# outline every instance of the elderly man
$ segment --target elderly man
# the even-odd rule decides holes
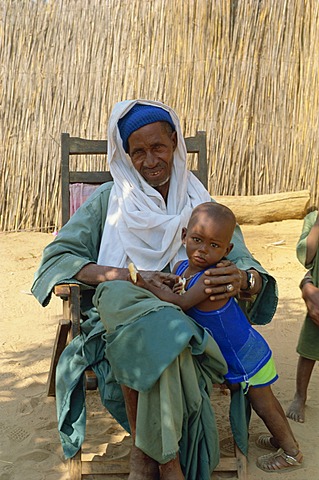
[[[117,103],[111,114],[108,131],[108,161],[114,182],[102,185],[78,210],[61,230],[53,243],[46,248],[31,291],[44,307],[49,301],[53,285],[73,279],[82,285],[82,310],[88,319],[82,324],[82,334],[71,342],[62,354],[57,371],[57,406],[60,436],[66,457],[73,457],[84,439],[85,417],[84,397],[81,373],[90,364],[97,375],[102,402],[119,422],[131,433],[133,441],[130,480],[161,479],[165,480],[194,479],[208,480],[219,459],[218,436],[209,397],[213,383],[222,382],[227,367],[215,342],[203,329],[173,305],[160,301],[151,294],[127,282],[129,264],[132,260],[145,277],[165,288],[175,282],[176,277],[170,273],[170,267],[187,256],[181,241],[181,232],[195,206],[210,199],[210,195],[186,166],[186,149],[177,115],[170,107],[155,101],[136,100]],[[237,227],[233,239],[234,247],[229,258],[217,268],[207,271],[206,290],[213,297],[225,298],[242,293],[249,297],[250,290],[257,294],[256,300],[249,307],[249,316],[252,323],[265,324],[271,320],[277,305],[276,283],[250,254]]]

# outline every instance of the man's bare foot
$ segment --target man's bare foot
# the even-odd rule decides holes
[[[165,464],[161,464],[160,466],[161,480],[184,480],[185,478],[182,472],[180,464],[179,457],[177,456],[176,458],[170,461]]]
[[[130,472],[128,480],[160,480],[159,466],[157,461],[148,456],[134,445],[132,447],[130,459]]]
[[[301,399],[298,395],[295,395],[295,396],[291,404],[287,410],[286,415],[289,418],[295,421],[295,422],[304,423],[305,421],[305,401]]]

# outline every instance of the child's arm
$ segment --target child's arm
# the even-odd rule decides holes
[[[208,311],[220,308],[228,301],[228,299],[212,302],[209,297],[209,295],[205,293],[205,286],[204,281],[205,275],[202,275],[198,280],[195,285],[188,290],[182,295],[175,293],[169,289],[164,290],[148,282],[138,273],[136,285],[148,290],[162,300],[177,305],[184,311],[185,311],[195,306],[204,311]]]
[[[312,212],[306,216],[304,220],[303,230],[297,245],[297,257],[302,264],[308,268],[313,267],[314,260],[319,248],[319,215],[318,211],[315,218],[315,212]],[[313,284],[313,280],[311,276],[311,269],[301,281],[300,286],[302,293],[302,297],[305,302],[307,308],[308,314],[314,323],[319,327],[319,288]]]
[[[307,237],[306,244],[307,248],[306,257],[306,264],[311,264],[318,250],[319,246],[319,212],[316,219],[316,220],[309,233]]]

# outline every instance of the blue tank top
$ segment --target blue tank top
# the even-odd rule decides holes
[[[237,383],[242,381],[246,381],[258,372],[267,362],[271,357],[271,351],[267,343],[261,335],[251,325],[234,298],[230,298],[226,304],[221,308],[217,310],[207,311],[202,311],[194,307],[185,312],[210,333],[218,345],[228,365],[228,372],[224,377],[231,383]],[[176,274],[181,276],[188,266],[188,260],[185,260],[177,267]],[[193,286],[204,272],[206,269],[194,276],[188,283],[187,290]]]

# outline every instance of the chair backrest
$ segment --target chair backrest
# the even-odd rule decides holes
[[[76,184],[82,184],[99,185],[113,179],[109,171],[78,171],[70,170],[70,156],[75,155],[107,155],[107,140],[97,140],[85,139],[77,137],[71,137],[69,133],[62,133],[61,138],[61,183],[62,205],[62,226],[66,223],[70,217],[70,186]],[[202,131],[198,131],[196,135],[192,137],[186,137],[185,141],[188,153],[193,154],[197,154],[197,168],[190,170],[196,175],[206,188],[208,183],[207,149],[206,142],[206,132]]]

